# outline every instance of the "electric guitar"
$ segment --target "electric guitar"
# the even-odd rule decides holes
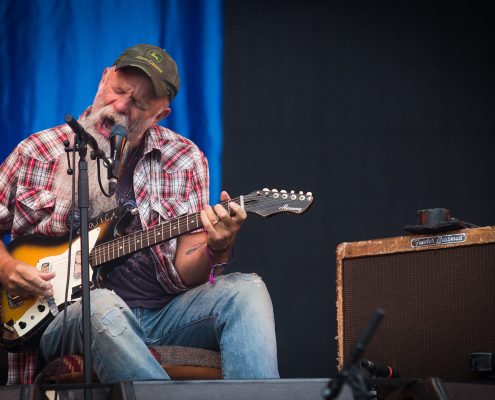
[[[1,292],[0,327],[0,346],[10,351],[19,351],[22,347],[36,344],[46,327],[64,306],[66,285],[69,280],[69,302],[73,302],[80,296],[81,286],[81,265],[80,238],[73,239],[70,255],[67,237],[49,237],[33,235],[28,235],[13,241],[8,247],[10,254],[16,259],[33,266],[43,272],[57,272],[52,281],[54,297],[30,297],[10,296],[3,287]],[[133,211],[125,207],[119,207],[102,214],[89,223],[89,265],[94,269],[113,260],[203,227],[199,212],[181,216],[167,221],[148,229],[121,236],[118,229]],[[284,212],[300,214],[306,211],[313,203],[312,193],[290,192],[264,189],[230,200],[242,206],[246,211],[267,217]],[[222,202],[222,206],[232,214],[227,202]],[[70,258],[70,270],[68,267]]]

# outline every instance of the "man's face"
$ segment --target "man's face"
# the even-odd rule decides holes
[[[108,138],[112,127],[116,124],[122,124],[127,128],[129,144],[133,147],[139,143],[147,129],[155,123],[169,115],[170,111],[168,99],[164,98],[156,98],[151,81],[142,71],[132,68],[117,70],[108,67],[103,74],[88,121],[92,126],[92,131]]]

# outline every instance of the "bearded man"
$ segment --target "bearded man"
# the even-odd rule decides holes
[[[126,233],[153,227],[163,221],[185,214],[200,212],[203,229],[136,252],[102,268],[102,286],[91,292],[92,366],[101,382],[169,379],[147,348],[156,345],[176,345],[198,347],[221,351],[223,375],[225,379],[278,378],[274,321],[271,300],[264,284],[257,275],[236,273],[220,275],[230,257],[236,235],[246,218],[246,212],[234,202],[229,203],[231,214],[221,205],[209,206],[208,170],[206,158],[192,142],[172,131],[156,124],[171,113],[170,103],[177,94],[179,86],[177,66],[168,53],[156,46],[142,44],[127,48],[111,67],[104,70],[93,104],[78,120],[108,155],[110,130],[118,123],[128,130],[128,143],[116,195],[108,199],[101,194],[97,181],[95,163],[89,162],[91,216],[124,204],[138,211],[125,228]],[[72,203],[63,142],[74,137],[66,124],[31,135],[19,144],[0,167],[0,231],[16,238],[28,234],[59,236],[66,234],[70,226]],[[56,272],[42,272],[12,257],[0,241],[0,282],[10,295],[53,297],[52,281]],[[82,326],[80,301],[68,306],[65,353],[82,353]],[[50,324],[41,337],[40,353],[45,363],[58,357],[62,346],[62,312]],[[213,271],[216,275],[213,285],[207,281]],[[221,193],[222,202],[230,199],[226,192]]]

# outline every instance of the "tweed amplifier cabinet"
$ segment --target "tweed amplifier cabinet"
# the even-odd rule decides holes
[[[495,353],[495,227],[486,227],[431,235],[416,235],[340,244],[337,249],[337,297],[338,361],[340,369],[376,307],[384,308],[386,315],[364,353],[363,358],[397,368],[401,378],[423,378],[436,376],[444,379],[461,380],[470,380],[476,377],[470,370],[470,353],[479,352]]]

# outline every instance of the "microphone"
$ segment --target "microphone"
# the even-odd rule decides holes
[[[83,127],[68,113],[64,118],[66,122],[76,135],[78,136],[79,140],[84,141],[92,147],[98,157],[103,157],[105,156],[102,150],[100,150],[94,137],[87,133]]]
[[[367,370],[373,377],[380,378],[399,378],[399,373],[397,369],[377,363],[368,360],[362,359],[360,363],[362,369]]]
[[[110,137],[110,158],[112,162],[111,166],[108,170],[109,190],[109,194],[112,195],[116,192],[117,185],[121,170],[121,160],[123,151],[126,144],[127,138],[127,133],[126,128],[122,125],[119,124],[114,126],[111,130]]]

